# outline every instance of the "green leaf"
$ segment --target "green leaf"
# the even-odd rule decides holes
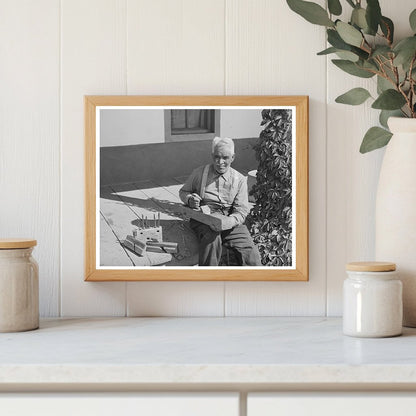
[[[388,126],[387,122],[390,117],[400,117],[402,116],[402,112],[399,110],[382,110],[380,113],[379,119],[380,123],[383,127],[388,128]]]
[[[351,25],[343,22],[339,20],[336,24],[336,29],[343,41],[347,43],[348,44],[358,47],[360,47],[363,41],[363,37],[360,31],[356,29]]]
[[[374,71],[379,71],[379,66],[375,61],[371,62],[371,61],[364,60],[362,64],[362,68],[366,69],[370,69]]]
[[[311,23],[319,25],[332,27],[334,24],[329,18],[327,11],[319,5],[315,3],[301,0],[286,0],[288,5],[293,11],[301,16],[306,20]]]
[[[350,51],[354,53],[358,56],[363,59],[368,59],[368,53],[354,46],[348,44],[342,39],[337,31],[333,29],[328,29],[327,32],[327,39],[330,44],[337,49]]]
[[[342,50],[332,47],[330,47],[316,54],[319,55],[326,55],[334,53],[336,53],[338,57],[345,60],[349,60],[353,62],[356,62],[360,59],[357,55],[352,52],[344,50]]]
[[[371,127],[366,133],[361,144],[360,153],[366,153],[379,148],[386,146],[393,134],[386,130],[379,127]]]
[[[352,7],[355,7],[356,6],[354,2],[351,0],[346,0],[348,4]]]
[[[330,13],[334,15],[339,16],[342,12],[342,8],[341,4],[339,0],[328,0],[328,8]]]
[[[352,52],[343,50],[337,50],[336,55],[343,60],[347,60],[353,62],[358,62],[359,60],[359,56],[358,56]]]
[[[389,58],[389,53],[392,53],[392,49],[390,47],[386,46],[376,46],[376,48],[372,51],[371,58],[379,56],[383,56],[387,58]]]
[[[394,24],[390,18],[383,16],[381,18],[380,27],[383,33],[386,37],[390,43],[390,44],[393,43],[394,33]]]
[[[416,36],[412,36],[402,40],[394,47],[394,51],[396,55],[394,59],[394,64],[398,66],[398,65],[402,65],[403,69],[406,71],[408,70],[411,62],[416,53]]]
[[[412,11],[409,17],[409,21],[411,28],[415,33],[416,31],[416,9]]]
[[[354,9],[351,15],[351,23],[357,26],[365,31],[365,32],[368,31],[368,26],[366,18],[366,10],[363,8],[359,7]]]
[[[334,53],[339,50],[333,47],[330,47],[326,49],[317,53],[317,55],[327,55],[333,53]]]
[[[371,96],[370,94],[366,89],[362,88],[354,88],[343,94],[337,97],[335,100],[338,103],[346,104],[351,105],[359,105],[363,103]]]
[[[333,63],[338,67],[344,71],[354,76],[360,77],[363,78],[370,78],[374,76],[375,74],[368,71],[364,70],[357,65],[357,64],[347,60],[332,60]]]
[[[334,53],[336,53],[338,57],[344,60],[349,60],[353,62],[357,62],[359,60],[359,56],[350,51],[342,50],[332,47],[331,47],[317,53],[317,55],[326,55]]]
[[[367,0],[366,18],[370,34],[371,34],[375,35],[376,33],[382,17],[380,6],[378,0]]]
[[[385,78],[378,76],[377,77],[377,90],[378,94],[381,94],[382,92],[392,88],[392,83]]]
[[[329,43],[334,47],[338,49],[344,49],[348,50],[349,49],[348,45],[344,42],[337,31],[333,29],[327,29],[327,37],[328,43]]]
[[[372,105],[372,108],[386,110],[394,110],[399,109],[405,105],[406,101],[403,95],[397,91],[393,89],[388,89],[383,91],[375,101]]]

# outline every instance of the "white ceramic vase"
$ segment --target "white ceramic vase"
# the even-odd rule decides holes
[[[399,277],[403,283],[403,308],[404,326],[416,327],[416,119],[391,117],[388,122],[389,127],[393,135],[386,149],[381,169],[377,195],[376,208],[376,259],[382,261],[391,261],[397,264]]]

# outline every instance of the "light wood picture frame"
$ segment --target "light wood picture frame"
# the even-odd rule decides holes
[[[84,96],[85,110],[85,281],[308,281],[308,244],[308,96]],[[278,213],[275,218],[285,218],[285,236],[282,225],[272,219],[258,221],[268,202],[261,196],[267,194],[269,199],[283,198],[274,182],[264,189],[264,177],[262,173],[263,189],[257,174],[257,183],[250,193],[249,229],[262,260],[261,266],[238,266],[239,262],[233,263],[233,250],[223,248],[221,264],[214,267],[198,266],[198,239],[189,226],[189,217],[199,220],[201,213],[195,213],[179,199],[178,191],[194,169],[199,165],[212,162],[211,144],[213,135],[233,138],[236,157],[231,167],[255,181],[255,172],[265,171],[260,143],[263,139],[280,140],[278,150],[272,145],[272,155],[284,150],[287,159],[274,175],[285,175],[290,184],[290,200],[286,198],[285,215]],[[172,120],[170,126],[166,126],[166,120]]]

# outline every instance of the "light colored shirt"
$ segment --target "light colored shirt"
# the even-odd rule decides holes
[[[236,218],[236,225],[244,223],[246,217],[249,211],[247,183],[247,178],[231,167],[223,175],[216,172],[214,167],[211,163],[208,173],[204,196],[200,205],[208,205],[212,212],[217,212]],[[179,192],[180,199],[187,205],[189,196],[193,193],[200,195],[203,172],[205,166],[201,166],[193,171]]]

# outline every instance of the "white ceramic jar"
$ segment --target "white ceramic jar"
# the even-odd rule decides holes
[[[398,278],[395,264],[382,262],[360,262],[346,264],[348,278],[344,281],[343,292],[343,331],[345,335],[360,337],[388,337],[400,335],[402,331],[403,310],[402,301],[402,283]]]
[[[33,248],[36,244],[36,240],[11,239],[5,240],[0,240],[0,332],[14,332],[32,330],[39,327],[39,310],[38,265],[31,255]]]

